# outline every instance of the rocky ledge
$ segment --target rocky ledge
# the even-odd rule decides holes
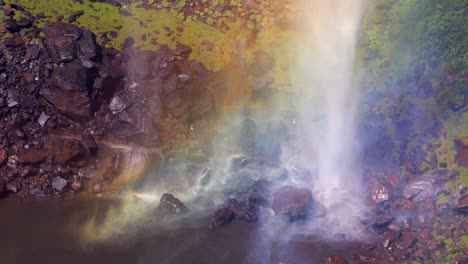
[[[101,193],[124,168],[129,159],[128,154],[132,148],[141,148],[145,157],[161,153],[162,141],[168,141],[160,131],[166,120],[176,120],[183,123],[195,120],[211,111],[214,106],[211,89],[213,73],[200,64],[188,58],[192,48],[180,44],[173,50],[161,44],[155,52],[140,50],[132,46],[132,40],[128,39],[120,51],[98,45],[94,33],[69,23],[57,22],[48,23],[44,28],[36,28],[34,16],[20,5],[2,3],[1,7],[8,18],[3,23],[4,27],[0,31],[0,131],[0,194],[15,193],[25,197],[36,197],[61,196],[83,190]],[[22,13],[21,20],[15,19],[14,13]],[[195,96],[201,100],[190,100]]]

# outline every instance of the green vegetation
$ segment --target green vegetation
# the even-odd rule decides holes
[[[468,11],[465,0],[440,1],[434,0],[376,0],[372,13],[365,21],[362,36],[361,48],[360,52],[365,66],[371,72],[373,84],[378,84],[382,77],[399,80],[411,73],[428,68],[435,70],[439,67],[443,70],[460,74],[468,73]]]

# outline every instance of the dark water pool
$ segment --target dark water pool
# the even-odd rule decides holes
[[[361,243],[349,242],[325,242],[311,238],[285,242],[279,242],[270,235],[264,234],[260,223],[235,222],[216,230],[208,229],[209,216],[191,220],[177,228],[161,230],[146,230],[128,240],[122,237],[83,246],[78,235],[81,231],[80,226],[89,219],[103,214],[115,201],[107,199],[80,199],[61,201],[54,200],[40,201],[25,201],[12,198],[0,200],[0,227],[2,231],[0,242],[0,263],[47,263],[51,264],[76,263],[188,263],[323,263],[328,255],[342,255],[349,258],[364,247]],[[279,233],[272,236],[279,238],[283,234]]]

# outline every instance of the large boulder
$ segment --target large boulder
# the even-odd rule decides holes
[[[82,90],[76,91],[65,90],[55,86],[50,87],[41,89],[40,95],[55,107],[59,112],[73,120],[78,122],[82,122],[90,120],[91,118],[90,108],[91,100],[86,90]]]
[[[283,215],[287,216],[292,220],[299,218],[305,217],[308,213],[312,206],[313,201],[312,196],[312,192],[308,189],[304,188],[300,188],[288,185],[282,187],[275,193],[273,197],[272,208],[277,215]]]
[[[74,60],[69,63],[64,64],[60,66],[55,70],[49,83],[49,86],[56,86],[62,89],[70,91],[87,91],[89,83],[88,76],[89,78],[89,71],[86,67],[85,68],[80,60]]]
[[[73,60],[78,57],[82,59],[89,60],[93,58],[96,54],[96,46],[93,34],[89,31],[80,29],[80,28],[74,25],[60,22],[56,22],[52,23],[48,23],[44,29],[46,40],[46,45],[55,62],[68,62]]]
[[[166,211],[176,215],[182,214],[184,213],[188,210],[186,206],[178,199],[171,194],[167,193],[164,193],[161,198],[160,201],[159,208]]]

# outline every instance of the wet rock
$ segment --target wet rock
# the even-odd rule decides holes
[[[171,194],[167,193],[164,193],[161,198],[160,201],[159,208],[167,211],[173,214],[178,215],[185,213],[188,210],[184,204],[178,199]]]
[[[58,191],[62,191],[67,184],[67,181],[64,179],[58,176],[56,176],[52,181],[52,187]]]
[[[328,256],[326,260],[326,264],[346,264],[349,262],[347,262],[345,257],[341,256]]]
[[[269,188],[267,186],[269,181],[273,181],[280,182],[287,180],[288,176],[288,171],[284,168],[277,164],[268,161],[263,159],[255,158],[252,159],[243,157],[235,157],[231,162],[231,170],[237,177],[246,178],[253,180],[254,185],[256,182],[257,186],[261,188],[262,181],[265,185],[265,189]],[[257,193],[263,194],[260,189]]]
[[[459,199],[457,205],[455,206],[455,210],[461,213],[467,214],[468,212],[468,194],[466,195],[465,195]]]
[[[371,196],[373,200],[377,203],[381,203],[389,200],[390,198],[390,193],[386,186],[384,186],[381,182],[376,179],[373,179],[371,184],[372,184],[371,190],[372,192]]]
[[[258,193],[249,193],[248,198],[248,202],[249,202],[258,206],[265,207],[270,207],[270,203],[267,198]]]
[[[230,198],[225,202],[224,207],[232,210],[237,218],[244,221],[250,222],[254,222],[258,220],[258,208],[256,205],[252,204],[248,201],[240,202],[233,198]]]
[[[309,210],[312,206],[312,195],[311,190],[303,188],[299,188],[292,186],[283,186],[275,193],[273,197],[272,208],[277,215],[283,215],[287,216],[292,219],[300,218],[306,216]]]
[[[211,217],[211,221],[209,227],[211,229],[216,229],[230,222],[235,219],[235,214],[233,210],[229,208],[222,208],[217,210],[216,210],[212,216]]]
[[[46,151],[40,150],[30,149],[26,149],[28,150],[22,150],[17,153],[19,163],[33,164],[42,162],[46,160],[48,155]]]
[[[140,108],[132,107],[122,112],[118,116],[113,119],[109,125],[108,132],[116,136],[125,138],[133,142],[149,144],[149,145],[156,144],[159,140],[159,135],[155,125],[150,117],[145,115]]]
[[[377,228],[384,227],[388,225],[395,219],[393,216],[386,214],[383,215],[378,217],[374,219],[372,223],[372,227]]]
[[[236,217],[240,220],[241,220],[249,222],[254,222],[258,221],[258,207],[255,206],[250,204],[245,204],[241,206],[234,209],[236,210],[234,210]]]

